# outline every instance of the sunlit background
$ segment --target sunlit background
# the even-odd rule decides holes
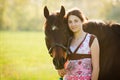
[[[60,11],[61,5],[63,5],[64,6],[66,11],[67,11],[72,8],[77,7],[83,12],[88,19],[98,19],[106,21],[112,21],[120,23],[120,0],[0,0],[0,80],[47,80],[51,79],[52,80],[58,80],[59,77],[52,63],[52,59],[48,53],[45,43],[44,38],[44,30],[43,30],[45,19],[43,13],[44,6],[47,6],[50,12]]]

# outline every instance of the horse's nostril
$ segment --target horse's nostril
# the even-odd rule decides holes
[[[66,59],[64,57],[60,57],[58,60],[58,58],[54,58],[53,60],[53,64],[56,66],[56,70],[58,67],[60,69],[64,68],[64,63],[65,65]]]

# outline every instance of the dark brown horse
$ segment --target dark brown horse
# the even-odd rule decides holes
[[[56,13],[49,14],[49,11],[47,7],[45,5],[44,10],[44,15],[46,19],[45,28],[45,40],[47,48],[50,54],[53,58],[53,64],[54,64],[56,69],[60,69],[64,68],[64,64],[66,60],[67,43],[69,36],[68,29],[67,29],[68,27],[66,25],[64,16],[65,14],[65,10],[63,6],[61,8],[60,12],[56,12]]]
[[[86,32],[96,35],[97,38],[100,46],[100,71],[99,80],[120,80],[120,24],[116,23],[106,23],[98,21],[89,21],[83,25],[83,30]]]

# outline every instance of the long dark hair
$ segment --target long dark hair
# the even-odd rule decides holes
[[[70,15],[74,15],[80,18],[81,21],[83,22],[87,20],[88,20],[88,18],[84,16],[84,14],[78,9],[73,9],[69,11],[66,16],[66,23],[68,27],[68,19]],[[73,37],[73,33],[69,28],[70,36]]]

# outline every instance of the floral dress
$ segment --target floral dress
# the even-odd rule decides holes
[[[64,76],[63,79],[64,80],[90,80],[91,78],[92,71],[91,58],[84,58],[82,59],[72,60],[68,60],[65,64],[65,68],[67,72]],[[89,43],[91,35],[92,34],[87,34],[84,40],[81,44],[76,52],[76,54],[84,54],[82,53],[87,54],[91,54],[91,49],[90,51]],[[71,52],[73,52],[77,49],[74,47],[70,46],[70,48]],[[69,53],[72,54],[73,54],[73,53]]]

